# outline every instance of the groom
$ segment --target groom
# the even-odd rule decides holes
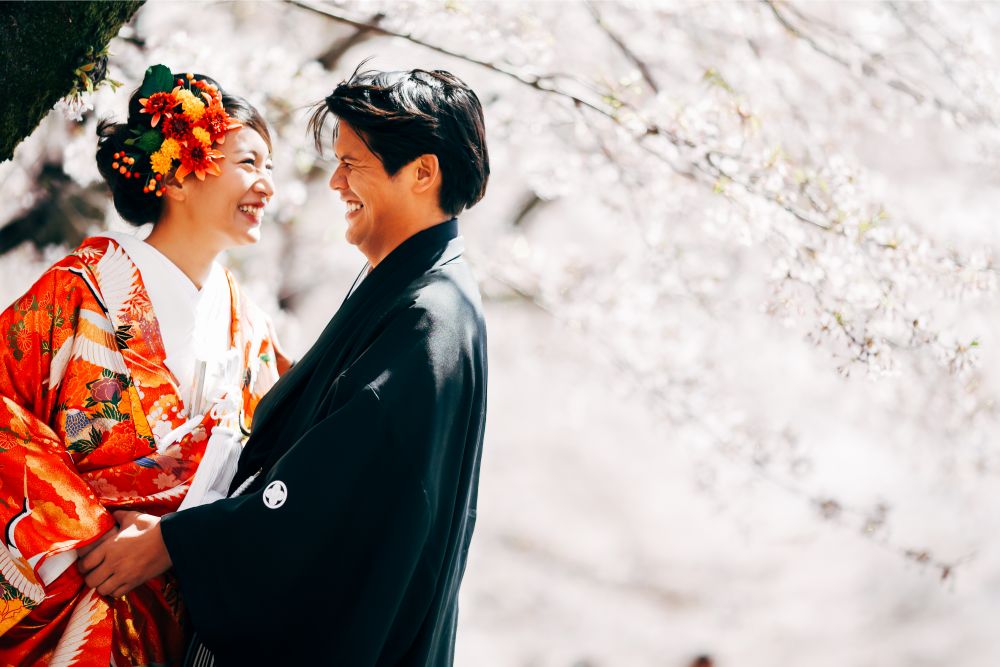
[[[356,72],[318,106],[309,123],[320,150],[323,127],[332,116],[335,123],[334,150],[339,163],[329,182],[347,206],[347,239],[367,257],[369,270],[338,310],[311,350],[285,374],[261,403],[233,485],[234,497],[163,517],[117,512],[121,527],[80,560],[88,583],[104,595],[119,595],[172,566],[199,639],[214,653],[218,665],[310,664],[325,665],[452,665],[459,591],[475,521],[478,478],[486,405],[486,334],[478,290],[465,261],[455,215],[482,199],[489,173],[482,107],[474,92],[449,72],[415,70],[406,72]]]

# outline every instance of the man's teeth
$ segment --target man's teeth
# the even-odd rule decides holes
[[[240,206],[239,210],[255,218],[260,218],[262,215],[263,207],[253,206]]]
[[[350,213],[358,210],[364,207],[360,202],[347,202],[347,211]]]

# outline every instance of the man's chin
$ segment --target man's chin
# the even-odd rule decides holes
[[[358,247],[362,240],[362,236],[358,234],[356,228],[348,222],[348,226],[344,233],[344,237],[347,243]]]

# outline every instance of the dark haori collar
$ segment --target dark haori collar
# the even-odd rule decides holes
[[[391,291],[400,289],[410,282],[439,264],[449,261],[462,254],[464,246],[460,241],[457,218],[453,218],[423,230],[408,238],[387,255],[378,265],[369,271],[363,269],[359,279],[363,278],[357,288],[350,292],[342,305],[340,310],[350,310],[360,303],[366,302],[373,296],[387,289]]]
[[[383,273],[389,273],[393,271],[395,266],[423,257],[439,249],[443,250],[451,240],[459,236],[457,218],[450,219],[420,231],[404,241],[391,252],[375,267],[371,271],[369,275],[373,276]]]

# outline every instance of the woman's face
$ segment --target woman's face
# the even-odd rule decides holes
[[[193,174],[187,175],[181,187],[185,195],[183,205],[186,216],[193,223],[192,236],[221,249],[255,243],[260,240],[260,230],[265,207],[274,194],[271,157],[267,144],[258,132],[246,126],[227,132],[223,144],[214,146],[225,157],[215,159],[222,172],[218,176],[207,175],[203,182]]]

